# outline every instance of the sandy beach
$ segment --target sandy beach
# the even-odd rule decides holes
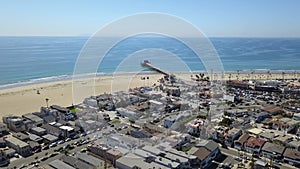
[[[0,117],[2,121],[2,116],[11,114],[14,115],[20,115],[28,113],[40,111],[40,106],[46,106],[45,98],[49,98],[49,105],[57,104],[63,106],[69,106],[73,104],[72,80],[67,81],[61,81],[39,84],[8,89],[0,90]],[[147,74],[145,75],[129,75],[107,76],[101,76],[95,80],[95,94],[108,93],[120,90],[126,90],[126,91],[130,88],[141,86],[150,86],[156,83],[157,85],[157,80],[164,76],[160,74]],[[234,74],[226,74],[225,79],[230,79],[234,80],[238,78],[239,80],[244,79],[276,79],[282,78],[282,74],[272,74],[271,76],[267,74],[238,74],[240,75]],[[191,74],[182,74],[177,76],[186,80],[191,80]],[[294,74],[286,74],[283,76],[287,79],[296,77]],[[37,89],[40,92],[37,95]],[[145,76],[145,80],[141,79]],[[81,98],[85,98],[84,94]],[[84,87],[84,80],[82,80],[83,84]]]

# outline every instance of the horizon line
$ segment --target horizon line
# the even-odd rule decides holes
[[[271,38],[269,39],[274,38],[300,38],[300,36],[293,36],[295,37],[289,36],[203,36],[206,38]],[[0,35],[0,37],[84,37],[88,38],[94,36],[92,35]],[[193,38],[193,36],[181,36],[179,37],[189,38]],[[120,37],[118,36],[106,36],[104,37],[109,37],[111,38],[116,37]],[[147,36],[150,37],[152,36]]]

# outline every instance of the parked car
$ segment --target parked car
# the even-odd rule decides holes
[[[65,142],[71,141],[71,138],[67,138],[66,140],[65,138]]]
[[[64,140],[60,140],[60,142],[59,140],[57,144],[63,144],[64,142]]]

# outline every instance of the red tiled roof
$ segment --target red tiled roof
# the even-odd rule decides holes
[[[264,140],[258,138],[252,137],[251,137],[247,140],[246,145],[248,147],[262,147],[265,142]]]

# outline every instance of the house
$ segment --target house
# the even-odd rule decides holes
[[[248,131],[249,135],[255,137],[259,137],[259,135],[264,131],[262,129],[256,128],[250,128],[252,129],[248,129]]]
[[[284,153],[283,156],[283,158],[284,162],[285,162],[291,165],[295,166],[299,168],[300,166],[300,151],[299,151],[292,149],[287,148]]]
[[[203,147],[201,147],[197,149],[192,155],[197,156],[199,161],[200,166],[201,168],[205,168],[209,166],[211,164],[211,160],[212,160],[210,157],[211,152],[207,149]]]
[[[259,134],[259,138],[264,139],[266,141],[271,141],[272,143],[273,139],[278,135],[274,135],[276,134],[272,131],[265,131]]]
[[[244,147],[245,142],[247,141],[250,136],[248,133],[245,133],[239,137],[237,141],[236,139],[234,142],[234,148],[238,150],[242,150]]]
[[[48,124],[44,124],[40,127],[43,128],[48,132],[46,133],[53,135],[57,137],[62,136],[63,133],[62,130],[58,129],[60,128],[53,125]]]
[[[300,124],[300,121],[298,121],[288,118],[280,118],[282,119],[278,119],[272,122],[272,128],[276,130],[278,130],[285,131],[289,133],[290,132],[294,129],[295,129],[296,126]]]
[[[76,155],[77,159],[82,161],[97,168],[97,169],[104,168],[105,168],[105,162],[99,158],[97,158],[91,155],[84,153],[77,153]]]
[[[227,85],[231,86],[232,87],[239,88],[248,89],[250,86],[250,84],[242,81],[236,80],[229,80],[228,82],[227,80]]]
[[[256,123],[260,123],[267,118],[271,117],[269,113],[267,112],[262,112],[258,114],[255,114],[255,121]]]
[[[10,147],[17,151],[21,156],[26,157],[31,155],[31,150],[29,145],[25,142],[23,142],[23,141],[16,138],[10,135],[5,139],[5,140],[8,147]]]
[[[62,137],[67,138],[74,136],[76,133],[75,134],[75,129],[73,127],[67,126],[61,126],[58,128],[62,131],[61,132]]]
[[[40,136],[42,136],[46,134],[47,134],[47,130],[43,128],[39,127],[35,127],[30,129],[30,133]]]
[[[283,146],[268,142],[266,142],[262,148],[262,152],[263,156],[265,156],[267,158],[273,158],[273,157],[277,159],[281,159],[285,149],[285,147],[283,147]]]
[[[268,169],[269,167],[268,168],[268,163],[260,160],[256,160],[258,161],[255,161],[255,163],[253,167],[255,169]]]
[[[242,134],[242,130],[241,129],[233,128],[229,130],[225,135],[225,144],[230,147],[233,146],[234,141],[238,139]]]
[[[291,141],[286,144],[287,146],[295,149],[299,151],[300,151],[300,141],[298,140],[293,140]]]
[[[51,169],[53,168],[56,169],[77,169],[67,164],[60,160],[57,159],[49,163],[49,166],[51,166]]]
[[[152,137],[152,135],[146,131],[142,129],[133,129],[129,131],[129,133],[132,137],[139,138],[148,138]]]
[[[26,114],[22,115],[23,118],[29,120],[33,122],[33,126],[38,127],[40,127],[43,123],[43,119],[39,117],[38,116],[31,113]]]
[[[220,153],[219,146],[217,143],[211,140],[202,140],[196,144],[194,148],[193,146],[188,152],[188,154],[192,155],[197,156],[199,161],[200,165],[204,168],[210,165],[211,161],[216,158],[219,153]]]
[[[130,117],[136,119],[138,118],[137,113],[133,111],[131,111],[121,107],[122,108],[118,108],[116,109],[117,113],[121,115],[121,116]]]
[[[58,137],[55,136],[50,134],[45,134],[47,135],[42,136],[44,140],[45,143],[49,144],[54,142],[58,140]]]
[[[246,141],[245,146],[244,146],[246,151],[252,153],[257,152],[258,154],[265,143],[265,141],[259,138],[251,137]]]
[[[152,162],[157,163],[168,168],[169,164],[174,167],[181,168],[186,168],[190,167],[189,161],[188,159],[181,156],[176,155],[163,150],[161,150],[156,147],[148,146],[146,145],[140,149],[138,148],[133,151],[134,154],[144,158],[146,159],[144,160],[150,163]]]
[[[70,156],[65,155],[61,157],[61,160],[65,163],[77,169],[94,169],[97,168],[84,162],[75,158],[76,157]]]
[[[26,129],[23,119],[23,118],[16,116],[3,116],[3,121],[7,126],[7,128],[15,132],[19,132],[27,130]]]
[[[277,115],[283,111],[280,107],[273,105],[268,105],[266,106],[265,106],[261,109],[264,111],[269,113],[274,116],[275,115]]]
[[[89,145],[88,148],[89,152],[91,152],[91,153],[100,157],[109,161],[114,165],[115,165],[116,160],[122,156],[122,153],[119,151],[115,149],[113,149],[103,144],[92,144],[94,145]]]
[[[0,122],[0,135],[4,135],[8,133],[9,131],[7,127],[7,124],[3,123]]]
[[[6,153],[2,150],[0,150],[0,167],[3,167],[8,165],[9,163],[9,158],[8,158]]]
[[[281,135],[277,136],[277,137],[273,139],[273,143],[275,143],[281,145],[285,145],[293,139],[293,137],[289,135]]]
[[[26,142],[30,140],[29,136],[21,132],[16,132],[18,133],[13,133],[12,136],[22,141]]]
[[[146,159],[138,155],[131,153],[129,153],[116,160],[116,168],[121,169],[140,169],[144,168],[159,169],[169,169],[172,167],[167,163],[165,163],[165,165],[160,164],[155,161],[155,158],[152,158],[150,157]],[[171,162],[170,165],[172,165]],[[167,166],[167,167],[165,166],[166,164]]]
[[[163,125],[165,128],[169,128],[175,123],[176,119],[176,117],[166,117],[163,121]]]

